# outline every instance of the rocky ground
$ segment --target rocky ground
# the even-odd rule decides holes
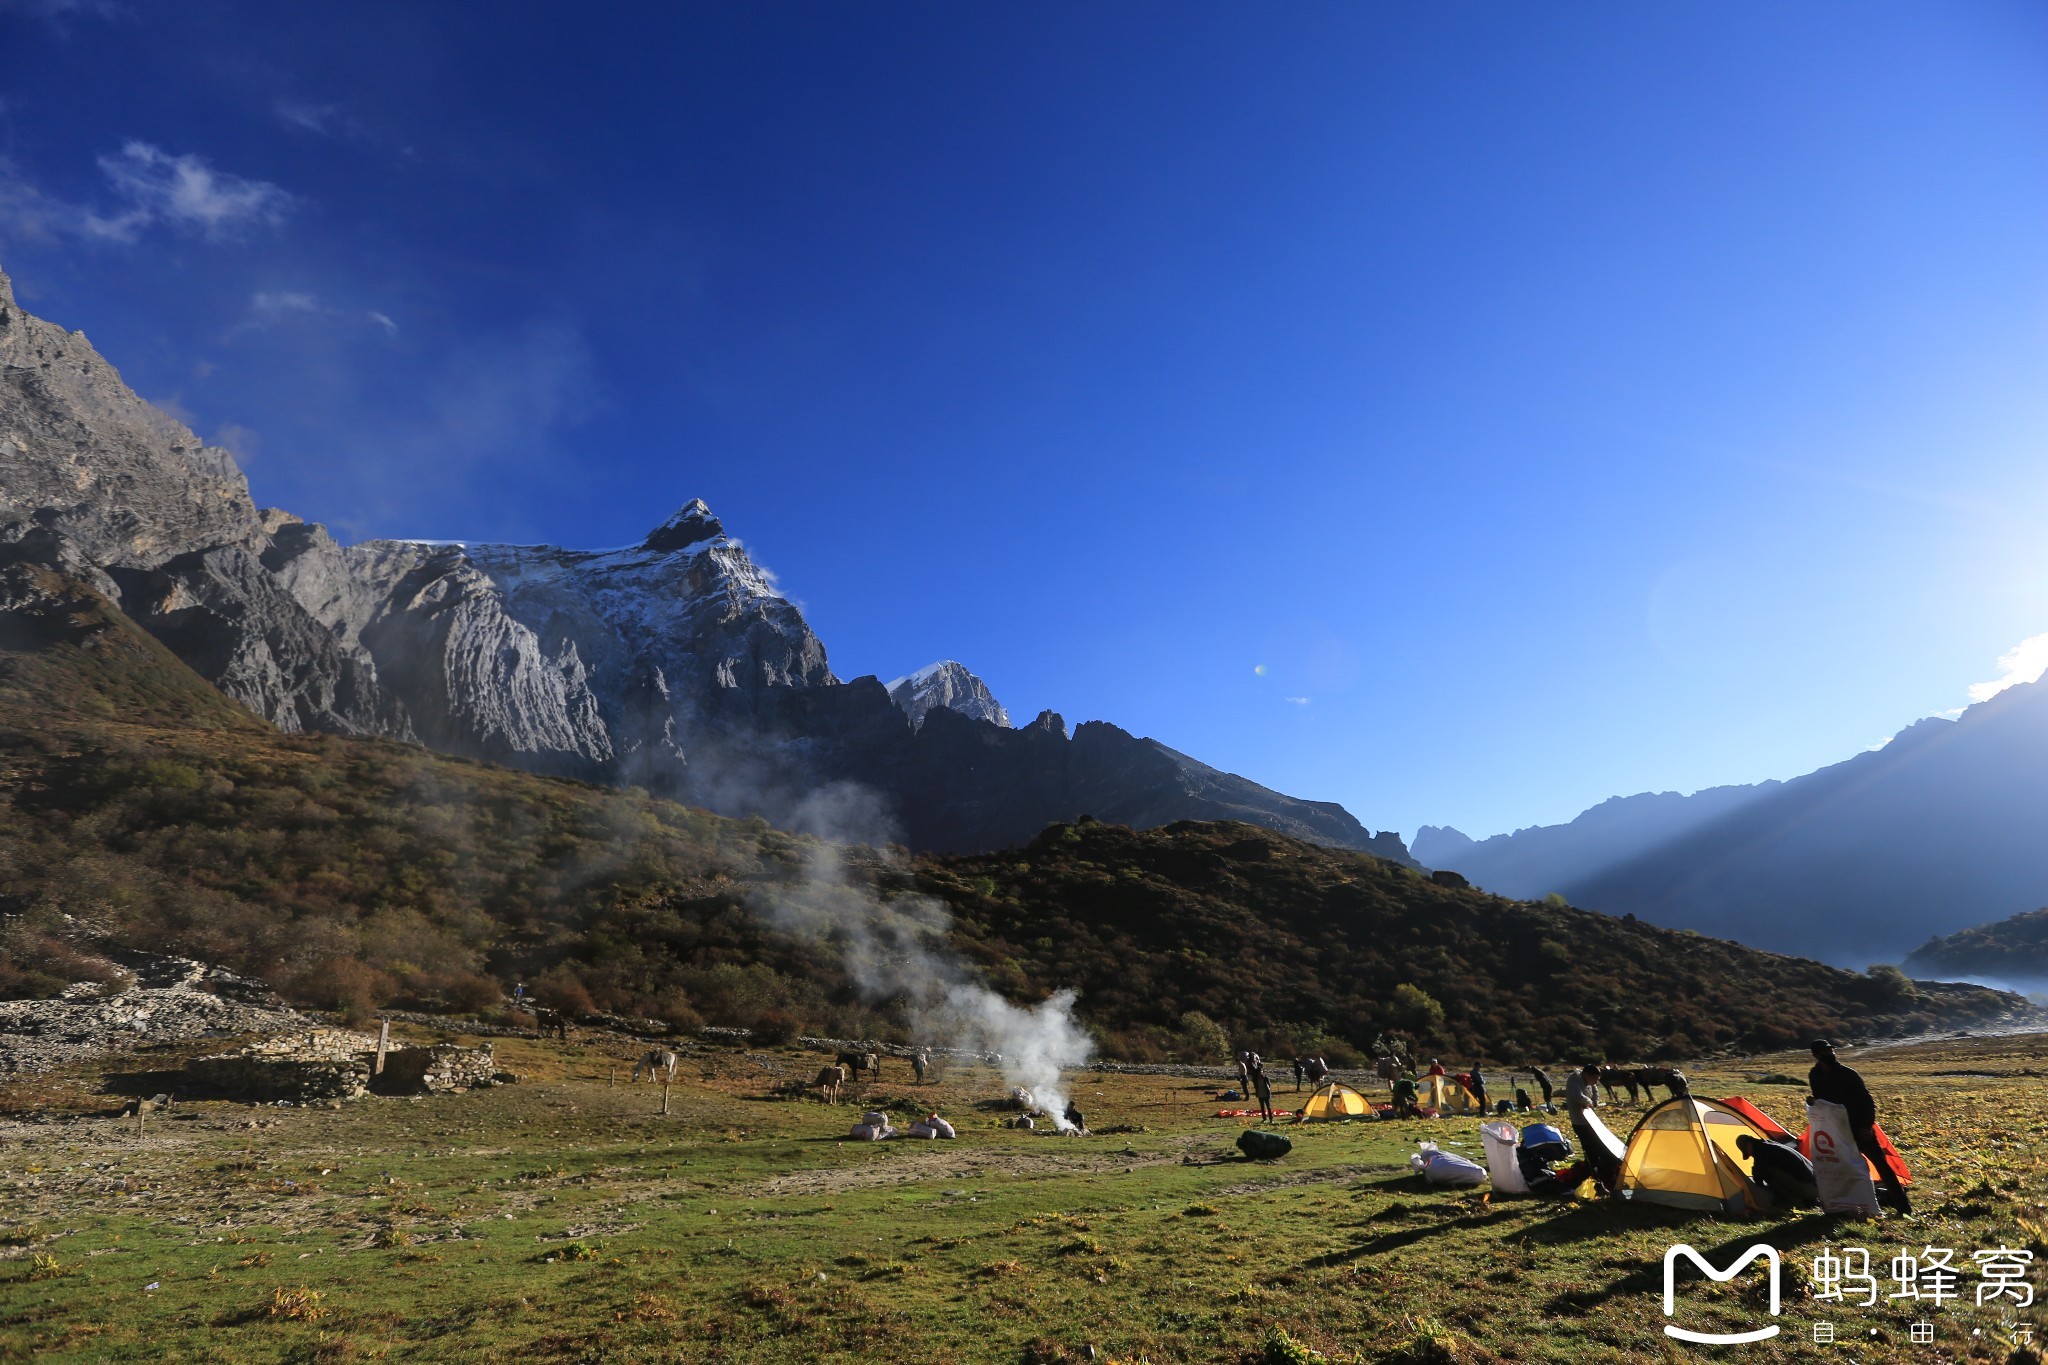
[[[116,990],[92,982],[73,985],[58,999],[0,1001],[0,1073],[30,1073],[111,1053],[134,1051],[138,1046],[255,1034],[264,1035],[307,1030],[318,1022],[281,1004],[265,985],[192,959],[133,953],[122,957],[121,965],[134,975],[132,984]]]

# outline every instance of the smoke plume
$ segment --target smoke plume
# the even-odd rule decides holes
[[[917,1038],[972,1052],[997,1054],[1007,1083],[1030,1091],[1035,1101],[1064,1131],[1067,1098],[1062,1071],[1087,1064],[1094,1044],[1073,1015],[1074,991],[1061,989],[1033,1008],[1011,1004],[991,990],[947,942],[951,914],[941,901],[916,893],[885,897],[853,875],[850,849],[865,845],[886,860],[889,825],[876,796],[862,788],[842,782],[812,793],[789,821],[794,831],[814,836],[800,880],[761,892],[757,907],[782,930],[840,946],[850,976],[865,997],[874,1002],[902,998]]]

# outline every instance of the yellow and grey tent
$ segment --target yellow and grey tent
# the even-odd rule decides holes
[[[1767,1202],[1750,1179],[1750,1164],[1736,1146],[1742,1135],[1764,1137],[1755,1125],[1735,1111],[1710,1100],[1678,1096],[1654,1106],[1641,1119],[1628,1140],[1622,1164],[1621,1188],[1630,1199],[1682,1208],[1735,1214],[1763,1211]]]
[[[1331,1120],[1374,1117],[1376,1112],[1373,1106],[1356,1090],[1334,1081],[1327,1081],[1314,1091],[1302,1107],[1300,1113],[1300,1121]]]
[[[1460,1082],[1445,1075],[1431,1075],[1423,1078],[1418,1084],[1418,1103],[1421,1107],[1435,1111],[1439,1116],[1454,1114],[1482,1116],[1484,1110],[1476,1096]]]

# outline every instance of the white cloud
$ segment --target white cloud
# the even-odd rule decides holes
[[[390,335],[396,335],[399,329],[396,323],[387,315],[377,310],[369,310],[367,315],[370,320],[384,329]]]
[[[314,297],[309,293],[293,291],[260,291],[253,296],[251,303],[252,312],[260,316],[273,317],[291,313],[309,313],[321,311]]]
[[[277,185],[218,171],[197,155],[171,155],[150,144],[131,139],[118,154],[97,159],[115,202],[103,207],[74,203],[42,191],[10,160],[0,156],[0,226],[22,238],[45,241],[68,238],[128,244],[137,241],[146,230],[157,224],[215,241],[232,240],[251,227],[276,225],[298,201]]]
[[[1288,696],[1283,699],[1292,704],[1305,706],[1310,704],[1312,698],[1305,696]]]
[[[85,235],[132,243],[144,228],[160,223],[216,241],[230,239],[251,227],[276,225],[297,201],[277,185],[216,170],[196,154],[172,155],[146,142],[130,140],[118,155],[98,158],[98,166],[125,207],[110,215],[85,214]]]
[[[2048,668],[2048,632],[2023,640],[1998,659],[1999,676],[1991,680],[1972,684],[1967,691],[1972,703],[1980,703],[2013,686],[2037,681]]]

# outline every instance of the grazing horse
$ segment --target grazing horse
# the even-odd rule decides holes
[[[562,1011],[544,1006],[537,1006],[534,1011],[537,1034],[543,1037],[553,1034],[565,1041],[568,1037],[568,1024],[566,1015]]]
[[[675,1052],[665,1049],[656,1048],[648,1051],[637,1061],[633,1073],[632,1080],[637,1083],[644,1072],[649,1080],[661,1079],[666,1083],[672,1083],[679,1058]]]
[[[1389,1084],[1391,1090],[1393,1085],[1403,1074],[1398,1059],[1391,1055],[1378,1057],[1376,1064],[1376,1073],[1379,1079]]]
[[[1675,1097],[1676,1091],[1673,1087],[1673,1078],[1676,1073],[1669,1067],[1641,1067],[1636,1072],[1637,1081],[1644,1093],[1646,1100],[1655,1102],[1654,1088],[1661,1086],[1672,1091]]]
[[[843,1052],[838,1054],[835,1060],[836,1064],[847,1069],[849,1079],[863,1079],[879,1081],[879,1055],[872,1052]]]
[[[844,1066],[835,1064],[820,1069],[814,1081],[820,1092],[820,1098],[825,1102],[836,1105],[840,1099],[842,1089],[848,1078],[848,1069]]]

